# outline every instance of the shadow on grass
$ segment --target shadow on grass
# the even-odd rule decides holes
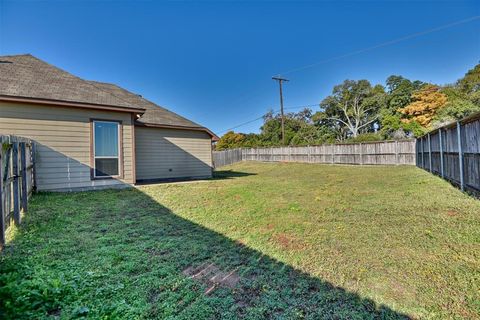
[[[213,180],[218,180],[231,179],[244,177],[254,175],[258,175],[255,173],[251,173],[238,171],[230,170],[215,170],[213,173]]]
[[[306,274],[191,221],[182,218],[147,195],[136,189],[61,194],[45,193],[34,196],[29,214],[13,244],[1,257],[0,274],[0,318],[40,318],[45,316],[107,318],[192,318],[201,319],[238,318],[261,319],[267,318],[390,319],[407,318],[407,316],[320,279]],[[228,172],[224,176],[237,176],[242,173]]]

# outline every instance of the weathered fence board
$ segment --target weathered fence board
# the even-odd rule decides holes
[[[448,125],[431,132],[425,136],[421,137],[417,139],[417,165],[422,168],[440,176],[459,186],[463,190],[469,190],[480,195],[480,112],[463,120]],[[431,142],[430,145],[424,143],[429,138]]]
[[[0,136],[0,250],[5,245],[5,234],[7,229],[10,225],[12,220],[17,224],[21,224],[21,211],[26,212],[28,208],[28,198],[35,188],[34,169],[35,160],[34,143],[28,139],[12,136]]]
[[[229,149],[231,150],[219,151],[214,151],[213,154],[213,164],[215,168],[235,163],[241,161],[242,161],[242,154],[241,149]]]
[[[415,165],[415,140],[403,140],[401,141],[388,141],[348,144],[336,144],[313,146],[289,147],[253,148],[247,149],[234,149],[223,151],[215,151],[213,154],[215,168],[241,161],[285,162],[323,163],[340,164],[375,165],[397,165],[402,164]]]

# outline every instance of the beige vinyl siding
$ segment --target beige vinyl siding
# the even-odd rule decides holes
[[[211,138],[207,133],[201,131],[155,128],[151,128],[136,126],[135,129],[136,151],[136,172],[137,180],[149,180],[179,178],[189,178],[212,177]]]
[[[132,154],[133,150],[132,143],[133,128],[131,120],[131,114],[126,112],[116,112],[87,109],[0,102],[0,135],[13,135],[31,138],[37,143],[37,186],[39,190],[64,190],[87,189],[116,185],[120,186],[134,183]],[[90,142],[91,136],[90,121],[92,119],[100,119],[122,121],[123,135],[123,179],[113,179],[91,180],[90,173]]]

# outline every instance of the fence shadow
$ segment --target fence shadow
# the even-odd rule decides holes
[[[102,275],[100,291],[91,285],[83,287],[77,283],[75,288],[59,289],[58,304],[35,304],[30,295],[19,300],[19,290],[3,290],[0,309],[5,311],[4,318],[18,318],[26,315],[17,312],[44,312],[68,317],[74,307],[82,304],[97,314],[88,314],[94,317],[108,316],[117,311],[97,306],[125,299],[126,303],[133,306],[144,303],[148,306],[136,315],[145,318],[181,317],[214,318],[266,318],[393,319],[404,319],[408,316],[323,280],[309,275],[200,225],[179,216],[139,189],[124,189],[77,193],[42,193],[35,196],[31,206],[31,212],[13,243],[14,249],[5,251],[4,264],[0,266],[0,273],[9,274],[10,281],[17,280],[16,286],[34,290],[32,279],[52,273],[61,273],[64,278],[84,279],[90,270]],[[38,267],[40,253],[49,259],[48,263]],[[228,171],[219,175],[237,177],[245,174]],[[43,273],[37,275],[31,271],[43,267]],[[0,288],[13,284],[0,282]],[[75,270],[65,273],[71,266],[75,266]],[[35,236],[39,241],[29,241]],[[26,242],[29,250],[22,248]],[[27,280],[23,274],[30,274]],[[76,297],[82,291],[84,296]]]

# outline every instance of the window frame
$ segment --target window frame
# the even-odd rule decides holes
[[[124,178],[123,172],[123,122],[120,120],[97,118],[91,118],[90,122],[90,176],[91,180],[120,179]],[[96,168],[96,163],[95,161],[97,158],[95,155],[95,122],[99,122],[116,123],[118,126],[118,157],[117,155],[118,163],[118,175],[106,176],[95,176]],[[102,157],[104,158],[114,158],[116,157]]]

